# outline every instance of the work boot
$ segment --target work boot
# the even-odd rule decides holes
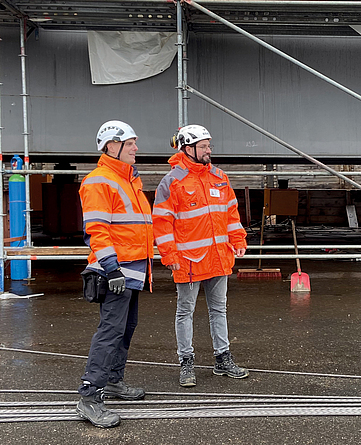
[[[234,363],[232,355],[229,350],[228,350],[217,356],[216,355],[216,360],[213,371],[213,374],[218,375],[226,375],[230,377],[237,378],[244,378],[249,375],[249,371],[245,368],[239,367]]]
[[[117,426],[120,422],[120,418],[118,414],[112,412],[106,409],[103,401],[104,399],[104,393],[102,389],[98,389],[94,395],[88,396],[83,396],[78,403],[76,409],[77,413],[82,417],[90,421],[94,426],[102,428],[108,428]]]
[[[194,370],[194,361],[193,357],[183,357],[181,364],[181,368],[179,381],[180,385],[184,387],[188,387],[195,386],[196,384],[196,378]]]
[[[145,393],[144,389],[140,388],[134,388],[128,385],[122,380],[118,381],[120,382],[114,383],[108,382],[104,389],[104,393],[107,398],[116,398],[124,400],[137,400],[145,398]]]

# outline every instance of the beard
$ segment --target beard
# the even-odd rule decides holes
[[[205,165],[209,164],[210,162],[211,164],[211,156],[212,155],[204,153],[206,154],[203,154],[200,160],[201,163]]]

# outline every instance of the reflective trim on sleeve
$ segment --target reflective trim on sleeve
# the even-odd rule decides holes
[[[175,218],[177,218],[177,215],[172,211],[171,210],[157,207],[154,207],[153,210],[153,215],[166,216],[171,216]]]
[[[105,273],[103,268],[97,260],[96,262],[88,264],[87,268],[88,267],[101,271]]]
[[[98,261],[108,256],[116,254],[115,250],[113,246],[109,246],[96,252],[94,252]]]
[[[83,220],[85,224],[86,223],[97,221],[103,222],[108,224],[111,222],[112,216],[111,214],[107,212],[95,211],[92,211],[88,212],[84,212],[83,216]]]
[[[171,234],[169,234],[161,236],[155,239],[155,242],[157,246],[164,243],[171,241],[174,241],[174,237],[173,233]]]
[[[227,207],[229,208],[234,205],[237,205],[237,199],[233,199],[229,201]]]
[[[127,214],[129,213],[117,213],[112,215],[112,217],[111,222],[117,224],[140,224],[151,223],[151,215],[146,215],[135,213]]]
[[[242,229],[243,227],[241,223],[235,223],[233,224],[229,224],[227,227],[227,232],[230,232],[238,229]]]
[[[125,276],[127,278],[131,278],[140,281],[144,282],[146,277],[146,273],[130,269],[125,267],[121,265],[121,271]]]

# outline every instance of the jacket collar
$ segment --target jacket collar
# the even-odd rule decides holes
[[[112,157],[105,154],[102,154],[97,164],[99,168],[100,167],[105,166],[111,169],[121,176],[129,180],[133,177],[137,177],[139,174],[135,166],[130,165]]]
[[[174,168],[177,164],[178,165],[184,169],[185,168],[192,172],[200,174],[206,171],[210,171],[211,167],[211,163],[205,165],[203,164],[194,162],[185,155],[184,152],[180,151],[179,152],[172,156],[168,161],[169,164]]]

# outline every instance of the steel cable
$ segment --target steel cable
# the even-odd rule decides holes
[[[235,398],[231,400],[232,404],[267,403],[293,403],[297,402],[299,404],[312,403],[343,404],[361,404],[361,398],[357,397],[343,397],[337,398],[331,397],[326,399],[324,398],[300,398],[296,399],[292,398],[279,397],[275,396],[270,398],[253,398],[253,397],[237,399]],[[107,405],[180,405],[216,404],[229,404],[231,399],[215,399],[188,400],[190,399],[170,400],[166,399],[156,400],[118,401],[109,400],[105,401]],[[0,402],[0,407],[23,407],[27,406],[32,407],[39,406],[75,406],[77,401],[33,401],[17,402]]]
[[[240,417],[249,417],[312,416],[357,416],[361,415],[361,407],[335,407],[331,406],[313,407],[266,407],[247,407],[246,408],[222,409],[207,408],[199,410],[174,410],[172,411],[164,409],[158,410],[119,410],[120,417],[127,420],[140,419],[162,419],[185,418],[209,418]],[[26,414],[16,417],[0,417],[0,422],[43,421],[59,421],[72,420],[79,421],[84,420],[77,415],[65,412],[61,414],[57,413],[44,415],[37,414],[33,415]]]
[[[112,412],[118,413],[121,417],[125,413],[135,414],[147,412],[151,413],[166,412],[179,412],[183,411],[192,412],[199,412],[213,410],[222,410],[259,409],[282,409],[305,408],[303,409],[326,408],[339,409],[350,408],[358,410],[361,410],[361,403],[356,404],[344,403],[335,405],[326,403],[322,404],[317,403],[305,405],[293,404],[271,404],[273,403],[266,404],[262,403],[262,404],[240,406],[238,405],[229,405],[219,406],[215,405],[211,406],[177,407],[148,408],[112,409]],[[74,409],[24,409],[22,410],[10,409],[8,410],[0,410],[0,418],[19,417],[46,415],[46,416],[67,415],[76,413]]]
[[[337,374],[317,373],[311,372],[289,371],[271,370],[253,369],[249,368],[250,372],[270,373],[283,374],[297,375],[312,376],[321,377],[342,378],[361,379],[360,375]],[[4,350],[18,352],[38,354],[61,356],[66,357],[87,359],[87,356],[59,353],[43,351],[38,351],[15,348],[10,348],[0,345],[0,350]],[[178,367],[181,365],[174,363],[151,362],[145,361],[127,360],[127,364],[134,365],[146,365],[159,366],[174,367]],[[209,369],[213,369],[213,366],[205,365],[195,365],[195,368]]]

